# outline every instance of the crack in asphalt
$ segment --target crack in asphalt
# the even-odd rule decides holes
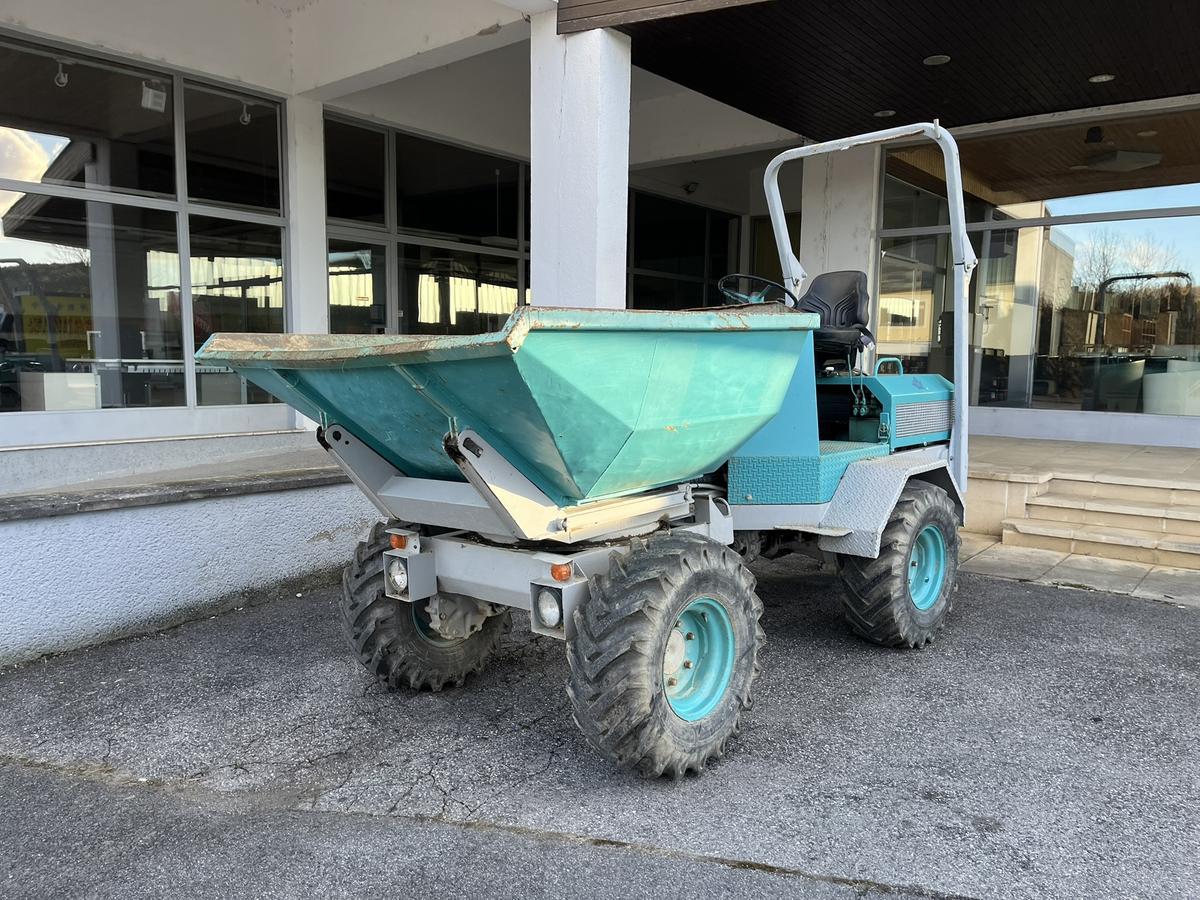
[[[417,824],[459,828],[470,832],[500,834],[544,842],[634,853],[679,862],[719,866],[730,870],[749,871],[780,878],[797,879],[849,888],[864,896],[874,893],[886,895],[902,894],[934,900],[980,900],[970,895],[947,893],[917,885],[892,883],[816,872],[745,859],[693,853],[640,842],[590,836],[562,831],[541,829],[495,821],[453,819],[447,813],[455,802],[473,815],[475,811],[440,783],[433,764],[416,778],[384,814],[362,809],[317,809],[316,802],[326,794],[345,786],[352,778],[353,766],[340,783],[330,788],[305,790],[253,789],[242,792],[219,792],[197,783],[195,774],[178,779],[133,775],[104,761],[63,763],[0,752],[0,765],[47,773],[61,777],[92,780],[113,788],[159,790],[230,814],[253,810],[286,810],[304,814],[405,821]],[[427,778],[443,797],[443,806],[441,815],[397,813],[398,806]],[[236,762],[211,769],[240,767],[241,763]]]

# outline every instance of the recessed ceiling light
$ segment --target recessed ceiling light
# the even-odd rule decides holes
[[[931,54],[922,60],[922,61],[925,66],[941,66],[951,61],[951,58],[948,54]]]
[[[1095,84],[1107,83],[1115,80],[1116,76],[1108,73],[1093,74],[1088,79],[1089,82]]]
[[[892,109],[882,109],[873,113],[873,116],[879,118],[887,118],[895,115],[896,111]]]
[[[1145,130],[1139,131],[1135,134],[1139,137],[1146,138],[1150,138],[1158,135],[1158,131],[1154,129],[1147,129]]]

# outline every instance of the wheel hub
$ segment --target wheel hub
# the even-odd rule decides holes
[[[946,553],[945,542],[940,529],[936,525],[928,524],[918,533],[910,553],[907,580],[910,598],[914,606],[920,610],[927,610],[936,603],[941,594],[946,572]]]
[[[723,605],[713,598],[701,597],[688,604],[679,616],[667,640],[663,653],[662,674],[664,691],[669,705],[676,715],[688,722],[704,718],[716,708],[724,696],[731,680],[736,657],[735,638],[731,620]]]

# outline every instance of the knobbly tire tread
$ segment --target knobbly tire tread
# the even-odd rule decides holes
[[[927,645],[943,627],[953,605],[960,540],[958,533],[955,507],[945,490],[928,482],[913,480],[906,485],[882,534],[879,556],[875,559],[844,555],[838,557],[839,573],[844,590],[843,605],[846,620],[857,635],[881,646],[916,649]],[[930,522],[940,525],[947,552],[947,571],[940,596],[929,610],[917,610],[909,598],[907,572],[911,547],[918,533]]]
[[[511,621],[509,612],[486,619],[481,630],[453,647],[437,648],[422,637],[417,629],[409,603],[387,597],[384,586],[384,552],[390,547],[388,527],[414,527],[396,521],[376,523],[366,540],[358,544],[353,561],[343,570],[341,599],[339,605],[342,630],[356,657],[389,690],[409,689],[439,691],[448,685],[461,686],[470,675],[480,672],[496,650]]]
[[[760,670],[759,653],[766,641],[759,622],[764,608],[755,591],[755,578],[735,552],[715,542],[688,532],[661,532],[633,543],[632,550],[613,554],[608,575],[592,578],[590,597],[573,612],[575,635],[567,647],[569,670],[567,692],[573,707],[573,718],[589,743],[611,762],[652,779],[664,775],[678,779],[690,772],[700,775],[709,761],[725,755],[728,738],[738,732],[741,714],[752,707],[752,685]],[[686,722],[672,711],[662,687],[662,649],[678,615],[697,595],[718,598],[730,614],[739,647],[730,684],[718,708],[697,722]]]

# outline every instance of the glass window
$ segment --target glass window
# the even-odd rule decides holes
[[[717,281],[735,268],[739,253],[740,216],[642,192],[633,192],[631,196],[631,223],[632,239],[629,254],[630,266],[633,270],[628,305],[634,308],[678,309],[725,303],[716,286]]]
[[[176,217],[172,213],[25,193],[0,192],[0,411],[56,411],[124,407],[177,406],[185,403]]]
[[[171,78],[107,63],[91,62],[62,53],[31,49],[5,42],[0,44],[0,176],[24,181],[106,188],[155,195],[173,195],[175,190]]]
[[[1003,229],[972,235],[980,262],[972,281],[971,304],[974,315],[972,402],[980,405],[1200,416],[1200,297],[1195,280],[1200,276],[1200,216]],[[909,370],[952,374],[953,317],[945,306],[948,237],[885,238],[881,270],[879,353],[903,357]]]
[[[381,225],[385,223],[385,206],[386,134],[380,131],[358,127],[336,120],[326,119],[324,125],[326,182],[327,190],[327,217]]]
[[[703,278],[705,274],[705,266],[707,217],[705,208],[695,205],[639,192],[633,197],[633,242],[631,257],[633,268]]]
[[[400,249],[400,330],[405,333],[436,334],[474,334],[498,330],[518,303],[517,259],[413,245],[402,245]]]
[[[897,356],[904,361],[906,371],[947,373],[952,371],[952,318],[945,308],[945,293],[949,245],[949,236],[934,235],[914,238],[883,238],[881,242],[880,287],[876,319],[872,328],[877,338],[880,356]]]
[[[751,266],[750,273],[778,282],[782,282],[782,273],[773,230],[769,216],[760,216],[753,219],[751,225]],[[786,220],[792,249],[794,254],[799,255],[800,226],[800,213],[787,213]]]
[[[265,332],[280,333],[285,330],[282,237],[280,227],[251,224],[202,216],[190,216],[191,258],[190,262],[195,340],[198,348],[214,332]],[[223,405],[243,403],[275,402],[271,395],[252,385],[225,367],[205,365],[197,367],[197,392],[200,405]]]
[[[188,190],[190,198],[207,202],[277,211],[280,207],[280,132],[278,104],[247,96],[243,96],[189,84],[185,86],[184,103]]]
[[[331,240],[329,244],[328,265],[328,284],[330,311],[330,329],[332,333],[383,334],[386,330],[386,272],[384,247],[343,240]]]
[[[397,203],[397,225],[405,233],[515,249],[517,245],[520,163],[400,133],[396,135]]]
[[[637,273],[632,276],[631,293],[628,304],[630,308],[670,310],[697,308],[705,305],[705,282],[697,280],[687,280]]]

